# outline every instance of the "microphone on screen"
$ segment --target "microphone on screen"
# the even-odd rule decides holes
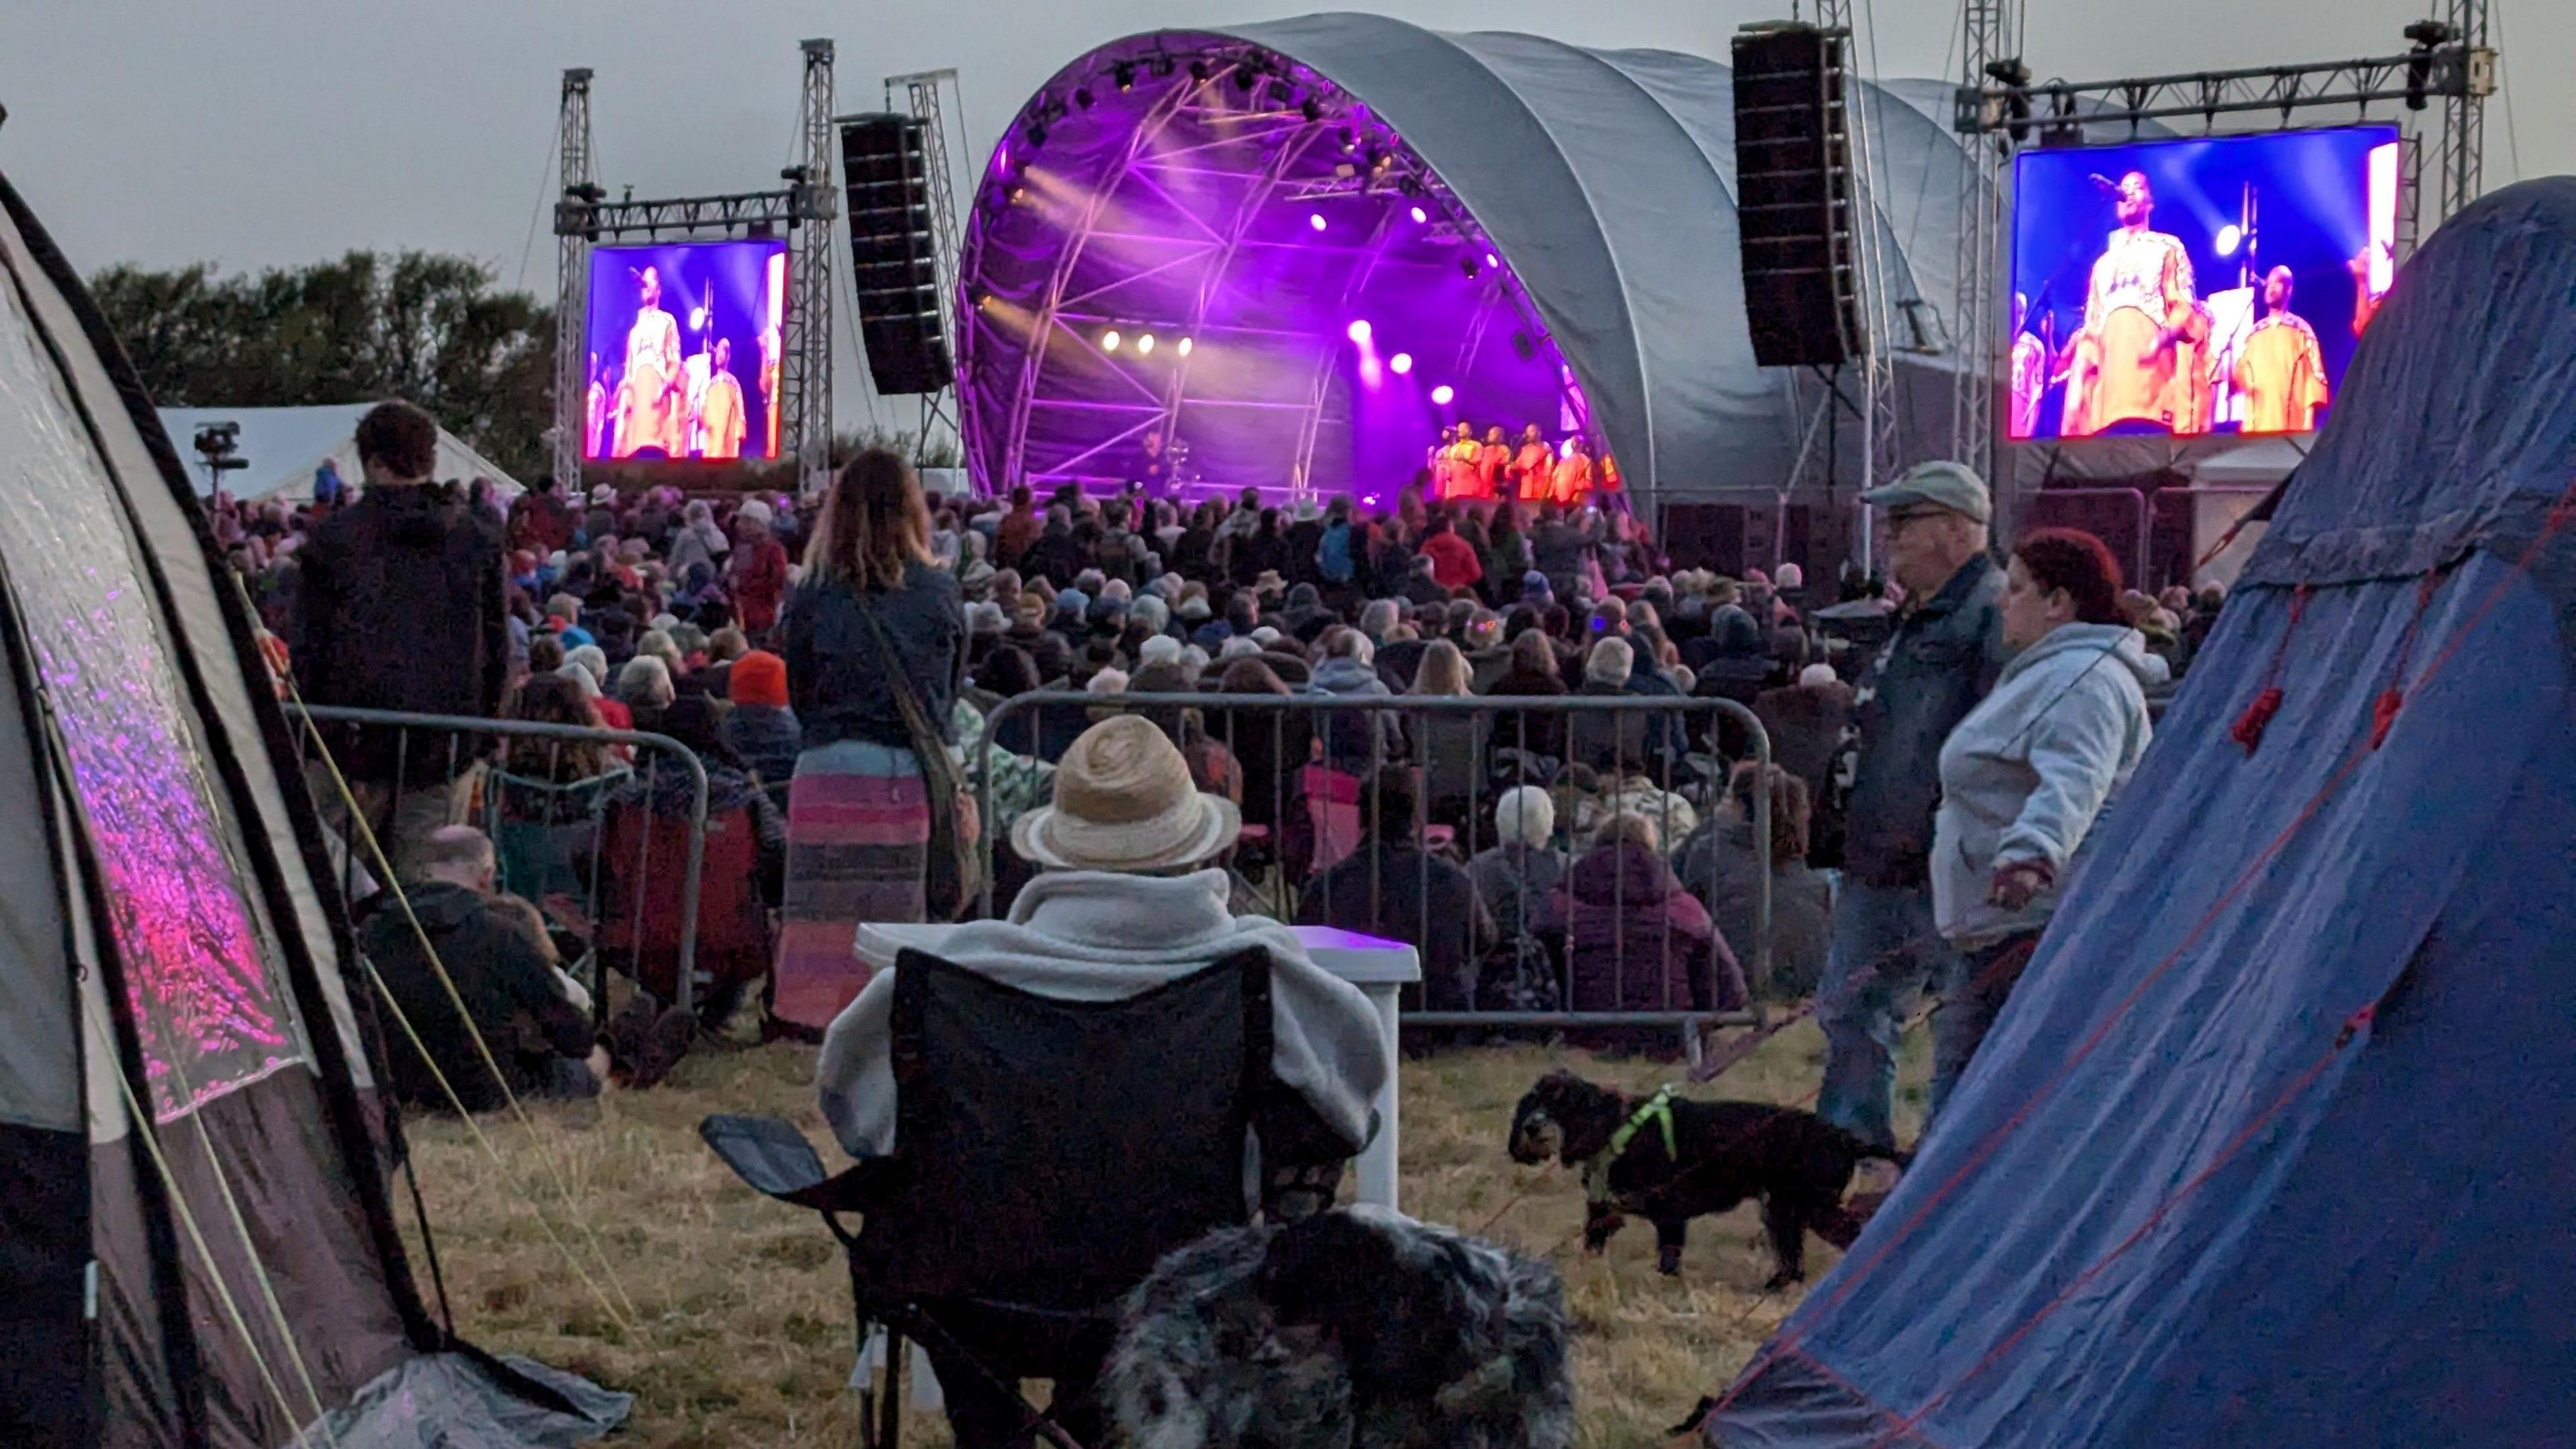
[[[2087,178],[2093,185],[2107,192],[2117,193],[2120,189],[2115,182],[2100,173],[2090,173]]]

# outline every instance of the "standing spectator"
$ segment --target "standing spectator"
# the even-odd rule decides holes
[[[1462,840],[1472,837],[1472,801],[1480,780],[1479,738],[1487,720],[1481,713],[1426,713],[1409,719],[1414,757],[1422,773],[1422,790],[1430,820],[1457,828]],[[1464,699],[1473,697],[1466,658],[1456,644],[1441,638],[1428,644],[1408,692],[1409,697]]]
[[[1568,518],[1558,504],[1551,502],[1541,505],[1536,526],[1531,536],[1532,570],[1543,575],[1550,590],[1559,601],[1593,596],[1589,581],[1593,566],[1593,539],[1586,530]]]
[[[1452,861],[1428,854],[1422,846],[1417,795],[1410,771],[1400,767],[1380,770],[1363,788],[1361,798],[1366,836],[1362,846],[1303,886],[1299,923],[1328,925],[1412,944],[1421,954],[1425,1009],[1462,1010],[1473,1006],[1479,954],[1496,938],[1493,925],[1466,873]]]
[[[860,921],[921,921],[933,808],[899,696],[908,694],[922,717],[953,744],[953,707],[967,642],[955,576],[930,564],[928,518],[918,479],[898,454],[874,448],[861,452],[836,478],[813,528],[803,580],[787,612],[782,653],[803,743],[790,790],[784,932],[774,987],[776,1016],[792,1028],[821,1029],[854,997],[866,978],[852,948]]]
[[[1546,790],[1534,785],[1522,785],[1504,792],[1493,807],[1497,844],[1472,858],[1467,868],[1480,900],[1492,917],[1501,938],[1507,940],[1535,930],[1546,899],[1555,891],[1569,865],[1568,856],[1552,844],[1555,828],[1555,805]]]
[[[1803,781],[1776,764],[1770,767],[1772,948],[1767,977],[1757,974],[1756,894],[1762,875],[1754,847],[1753,794],[1761,770],[1749,762],[1736,768],[1731,785],[1732,811],[1712,819],[1676,852],[1674,869],[1685,886],[1706,902],[1723,938],[1735,949],[1754,993],[1768,999],[1789,1000],[1812,992],[1823,971],[1830,928],[1830,890],[1826,880],[1807,866],[1810,806]]]
[[[1852,714],[1854,692],[1836,676],[1833,666],[1819,663],[1802,668],[1794,684],[1758,695],[1753,708],[1771,743],[1774,763],[1802,781],[1810,805],[1809,858],[1828,867],[1841,861],[1842,812],[1832,804],[1829,789],[1836,754]]]
[[[1010,507],[996,526],[994,541],[994,560],[998,567],[1017,568],[1029,548],[1039,537],[1045,526],[1045,520],[1035,507],[1032,490],[1024,484],[1013,488],[1010,495]]]
[[[1958,955],[1942,988],[1926,1124],[1940,1113],[1997,1016],[2053,912],[2066,871],[2103,807],[2133,771],[2152,733],[2143,690],[2163,679],[2119,611],[2120,571],[2110,549],[2090,533],[2051,529],[2030,533],[2014,548],[2000,609],[2002,641],[2013,654],[1990,693],[1951,733],[1939,752],[1941,797],[1936,823],[1931,890],[1936,923]]]
[[[692,570],[703,567],[712,575],[732,546],[722,530],[714,522],[709,504],[701,499],[689,501],[684,510],[682,526],[674,536],[667,555],[667,571],[670,577],[692,582]]]
[[[409,403],[389,402],[369,410],[355,432],[366,485],[361,501],[324,518],[300,552],[302,575],[294,664],[303,699],[310,704],[485,718],[496,715],[509,671],[510,645],[501,528],[465,507],[454,490],[427,481],[435,461],[437,424]],[[462,806],[457,780],[473,754],[469,743],[433,733],[404,741],[400,730],[362,729],[335,742],[332,750],[397,871],[436,829],[459,822]],[[314,781],[317,799],[335,801],[326,771]]]
[[[756,498],[741,504],[735,518],[737,541],[725,577],[725,585],[734,607],[734,618],[749,637],[763,640],[778,623],[780,606],[788,584],[789,560],[784,546],[770,533],[774,514],[768,504]],[[923,547],[927,551],[926,520]]]
[[[525,549],[541,557],[571,547],[576,521],[570,507],[563,498],[561,481],[552,475],[540,476],[535,487],[523,493],[510,510],[509,538],[512,548]]]
[[[1828,1047],[1818,1112],[1875,1147],[1892,1148],[1893,1053],[1902,1001],[1927,980],[1952,980],[1958,959],[1935,925],[1930,882],[1942,743],[1992,687],[2002,664],[2000,605],[2005,579],[1988,554],[1989,494],[1976,473],[1954,462],[1919,464],[1893,483],[1864,495],[1865,503],[1886,509],[1890,569],[1908,602],[1855,699],[1857,746],[1846,807],[1845,879],[1835,905],[1828,964],[1817,1013]]]
[[[1333,711],[1325,713],[1321,725],[1325,762],[1334,769],[1361,776],[1371,774],[1382,762],[1401,756],[1403,745],[1400,722],[1393,710],[1379,709],[1368,711]],[[1324,661],[1315,667],[1307,694],[1340,699],[1388,699],[1394,694],[1374,667],[1375,650],[1366,635],[1347,629],[1327,636]]]
[[[1527,628],[1515,636],[1510,647],[1508,668],[1485,693],[1491,697],[1557,697],[1568,692],[1556,664],[1555,650],[1546,635],[1536,628]],[[1516,750],[1551,761],[1562,761],[1565,754],[1566,716],[1505,711],[1494,718],[1487,749],[1490,758],[1506,750]]]
[[[1458,591],[1471,589],[1484,579],[1484,567],[1473,544],[1456,533],[1446,512],[1433,516],[1428,525],[1428,534],[1420,547],[1420,556],[1430,561],[1429,571],[1434,582],[1444,593],[1455,595]]]

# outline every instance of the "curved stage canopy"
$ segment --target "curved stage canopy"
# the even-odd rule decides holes
[[[1730,72],[1721,63],[1665,51],[1595,51],[1522,34],[1439,34],[1380,16],[1328,14],[1228,30],[1138,34],[1096,49],[1062,70],[1022,110],[990,158],[969,220],[960,272],[960,408],[969,464],[985,487],[1118,482],[1154,474],[1148,451],[1175,444],[1170,477],[1391,500],[1443,425],[1539,426],[1553,443],[1578,432],[1615,457],[1628,482],[1670,495],[1786,486],[1802,426],[1785,373],[1753,365],[1738,268]],[[1898,344],[1945,368],[1965,155],[1943,126],[1950,88],[1917,81],[1867,90],[1880,147],[1875,246],[1900,309]],[[1947,429],[1947,375],[1908,378],[1922,426]]]

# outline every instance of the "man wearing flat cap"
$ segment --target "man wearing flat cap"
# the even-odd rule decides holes
[[[1892,635],[1858,684],[1847,765],[1845,880],[1835,904],[1827,967],[1817,995],[1817,1013],[1828,1043],[1819,1114],[1879,1148],[1892,1148],[1893,1050],[1905,1001],[1928,980],[1941,981],[1951,953],[1933,924],[1928,872],[1939,793],[1938,753],[1950,732],[1992,687],[2003,662],[1999,605],[2006,578],[1989,553],[1990,498],[1983,480],[1962,464],[1931,461],[1861,496],[1881,511],[1890,573],[1906,598]]]

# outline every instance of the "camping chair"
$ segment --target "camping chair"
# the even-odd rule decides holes
[[[1324,764],[1310,764],[1301,770],[1300,781],[1310,825],[1312,846],[1307,870],[1320,873],[1356,851],[1364,833],[1361,803],[1362,781],[1358,775]]]
[[[677,973],[685,900],[685,870],[692,821],[683,816],[654,812],[646,800],[619,798],[608,806],[602,832],[597,949],[603,965],[625,973],[664,1003],[677,1002]],[[712,1027],[739,996],[739,989],[769,971],[776,941],[759,885],[759,831],[750,806],[743,805],[708,816],[700,877],[693,996]],[[697,995],[696,990],[712,986],[712,995]]]
[[[889,1330],[882,1391],[862,1395],[863,1444],[896,1449],[906,1338],[972,1368],[982,1387],[1016,1394],[1020,1379],[1076,1372],[1107,1349],[1118,1302],[1163,1256],[1214,1229],[1250,1220],[1243,1173],[1247,1130],[1259,1130],[1275,1208],[1329,1204],[1331,1181],[1351,1149],[1315,1123],[1307,1104],[1271,1079],[1270,960],[1256,948],[1121,1001],[1069,1001],[1026,993],[913,949],[898,955],[891,1022],[897,1132],[894,1150],[830,1177],[799,1131],[779,1119],[713,1116],[700,1133],[738,1175],[764,1194],[819,1212],[847,1250],[861,1345],[875,1323]],[[1072,1443],[1057,1420],[1062,1404],[1041,1412],[1022,1402],[1021,1442]],[[993,1348],[991,1326],[1003,1325],[1014,1348]],[[840,1216],[860,1215],[855,1233]]]

